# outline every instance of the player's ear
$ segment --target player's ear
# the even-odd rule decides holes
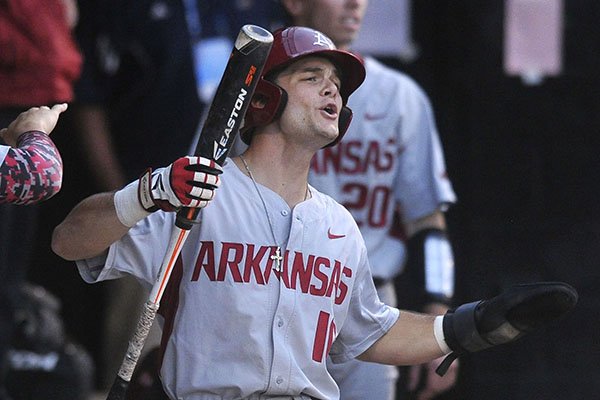
[[[295,19],[301,17],[304,13],[306,2],[305,0],[281,0],[281,4],[290,16]]]
[[[258,109],[262,109],[266,106],[268,99],[266,96],[259,94],[255,94],[252,98],[251,102],[251,106],[254,108]]]

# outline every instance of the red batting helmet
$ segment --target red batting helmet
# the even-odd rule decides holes
[[[310,56],[321,56],[329,59],[339,69],[341,82],[340,94],[344,105],[340,112],[339,123],[339,135],[329,146],[336,144],[346,132],[352,118],[352,111],[346,106],[349,96],[361,85],[365,77],[365,69],[362,61],[356,56],[349,52],[337,49],[331,40],[324,34],[314,29],[296,26],[278,30],[274,34],[273,44],[254,95],[264,101],[266,105],[262,108],[253,107],[251,103],[245,117],[243,126],[240,132],[241,137],[245,143],[249,144],[255,127],[268,124],[280,116],[287,102],[287,93],[281,87],[270,81],[277,72],[282,70],[300,57]]]

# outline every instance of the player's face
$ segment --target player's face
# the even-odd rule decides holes
[[[288,93],[288,101],[279,122],[281,131],[289,138],[305,144],[309,143],[311,147],[318,149],[333,141],[339,135],[339,113],[342,107],[342,99],[339,92],[340,81],[337,69],[331,62],[324,58],[310,56],[295,62],[278,75],[276,82]]]
[[[283,2],[294,19],[295,24],[300,25],[307,26],[320,31],[329,36],[338,48],[347,50],[359,32],[368,3],[368,0],[292,0]]]

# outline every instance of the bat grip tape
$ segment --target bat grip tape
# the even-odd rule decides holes
[[[159,307],[159,305],[148,300],[145,304],[133,337],[129,342],[128,348],[118,373],[118,377],[129,383],[131,378],[149,332],[154,320]]]

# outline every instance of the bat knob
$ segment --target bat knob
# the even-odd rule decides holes
[[[255,25],[247,24],[249,25],[244,25],[241,29],[241,33],[251,39],[257,41],[264,43],[271,43],[274,39],[272,34],[267,30],[259,26]]]

